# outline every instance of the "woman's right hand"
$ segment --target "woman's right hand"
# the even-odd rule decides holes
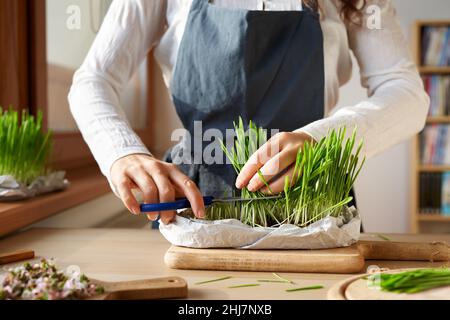
[[[140,206],[132,192],[133,189],[138,189],[142,192],[143,200],[147,204],[152,204],[164,202],[172,202],[179,196],[183,196],[188,199],[197,218],[204,218],[205,214],[205,209],[202,195],[196,184],[180,171],[177,166],[156,159],[148,155],[138,154],[134,154],[122,158],[116,161],[111,168],[111,180],[117,191],[121,199],[129,211],[136,215],[140,214]],[[148,218],[153,221],[157,220],[159,215],[164,225],[172,222],[176,214],[173,210],[169,212],[158,212],[148,214]]]

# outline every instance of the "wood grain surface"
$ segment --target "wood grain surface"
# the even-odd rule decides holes
[[[151,300],[158,299],[181,298],[186,298],[188,294],[188,287],[186,281],[179,277],[166,277],[164,278],[147,279],[141,280],[114,282],[108,282],[91,279],[93,283],[95,283],[105,289],[105,294],[104,294],[95,298],[97,299],[108,300]]]
[[[217,270],[240,271],[292,272],[336,273],[341,274],[360,272],[364,267],[364,258],[356,246],[345,248],[322,250],[247,250],[225,249],[195,249],[172,246],[165,255],[165,264],[171,268],[178,269]]]
[[[73,266],[79,267],[81,271],[91,278],[109,282],[129,281],[167,277],[182,277],[188,283],[189,291],[187,299],[231,299],[235,300],[244,299],[262,300],[269,299],[281,300],[314,299],[326,299],[328,290],[337,283],[351,277],[351,274],[313,273],[278,273],[291,280],[296,284],[276,283],[260,283],[260,286],[230,290],[229,286],[253,283],[259,283],[257,279],[265,279],[273,277],[271,273],[249,271],[176,270],[168,268],[164,263],[164,255],[171,246],[157,230],[141,229],[30,229],[0,240],[0,252],[11,252],[25,248],[33,249],[36,253],[36,259],[45,258],[49,259],[53,258],[58,266],[62,268]],[[383,268],[395,269],[437,267],[448,265],[448,262],[368,260],[362,273],[366,273],[366,268],[373,265]],[[450,242],[450,235],[388,235],[393,241],[406,242]],[[307,291],[287,292],[286,289],[309,286],[322,285],[323,289]],[[203,284],[199,282],[229,275],[229,280]],[[361,239],[379,241],[377,235],[363,235]],[[2,269],[13,267],[23,262],[3,266]]]
[[[225,249],[194,249],[172,246],[165,255],[165,262],[168,267],[176,269],[215,270],[244,271],[250,270],[255,271],[278,272],[306,272],[343,274],[363,272],[366,260],[418,261],[449,261],[450,254],[448,242],[444,241],[430,240],[424,238],[420,241],[415,240],[411,241],[398,236],[391,240],[387,240],[373,235],[364,235],[361,241],[353,247],[321,250],[247,250]]]
[[[22,261],[35,258],[35,254],[34,251],[30,250],[25,250],[21,249],[23,250],[17,250],[13,252],[4,253],[0,253],[0,265],[1,265]]]

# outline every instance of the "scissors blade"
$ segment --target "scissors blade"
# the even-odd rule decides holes
[[[214,199],[212,202],[226,203],[235,202],[248,202],[253,201],[270,200],[274,200],[282,198],[282,195],[274,195],[276,196],[272,196],[253,198],[246,198],[234,197],[218,199]]]

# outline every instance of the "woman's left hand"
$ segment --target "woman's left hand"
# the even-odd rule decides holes
[[[294,167],[299,149],[302,148],[304,143],[307,141],[314,143],[314,139],[306,133],[299,131],[293,132],[283,132],[274,136],[251,156],[249,160],[245,165],[238,176],[236,182],[236,187],[239,189],[247,188],[250,192],[260,191],[267,194],[271,192],[274,194],[281,193],[284,189],[285,181],[285,177],[288,176],[292,179]],[[270,185],[270,191],[257,172],[260,171],[265,180]]]

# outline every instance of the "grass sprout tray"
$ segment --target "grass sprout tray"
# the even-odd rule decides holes
[[[327,217],[308,226],[303,228],[290,224],[285,224],[275,228],[252,227],[234,219],[211,221],[197,220],[178,216],[175,222],[169,225],[160,224],[160,230],[164,237],[173,245],[192,248],[228,248],[251,249],[324,249],[350,246],[358,241],[360,233],[361,221],[355,207],[347,208],[345,214],[340,217]]]
[[[361,221],[357,211],[351,204],[353,199],[350,195],[355,181],[364,163],[359,157],[363,146],[362,142],[356,144],[356,128],[349,136],[345,127],[338,130],[331,130],[327,136],[315,143],[305,141],[299,148],[294,162],[292,174],[284,178],[284,192],[276,199],[263,199],[267,195],[261,192],[251,192],[245,188],[241,192],[240,197],[249,202],[223,203],[216,203],[207,208],[205,221],[192,219],[192,212],[185,212],[185,217],[177,217],[176,222],[170,225],[160,225],[160,231],[172,245],[194,248],[284,249],[323,249],[347,247],[357,242],[360,234]],[[238,175],[255,153],[260,151],[261,146],[268,144],[268,148],[280,142],[277,135],[268,140],[267,131],[250,121],[246,128],[241,118],[234,126],[236,140],[230,151],[222,142],[222,148]],[[270,194],[274,195],[269,183],[265,178],[260,169],[258,175]]]

